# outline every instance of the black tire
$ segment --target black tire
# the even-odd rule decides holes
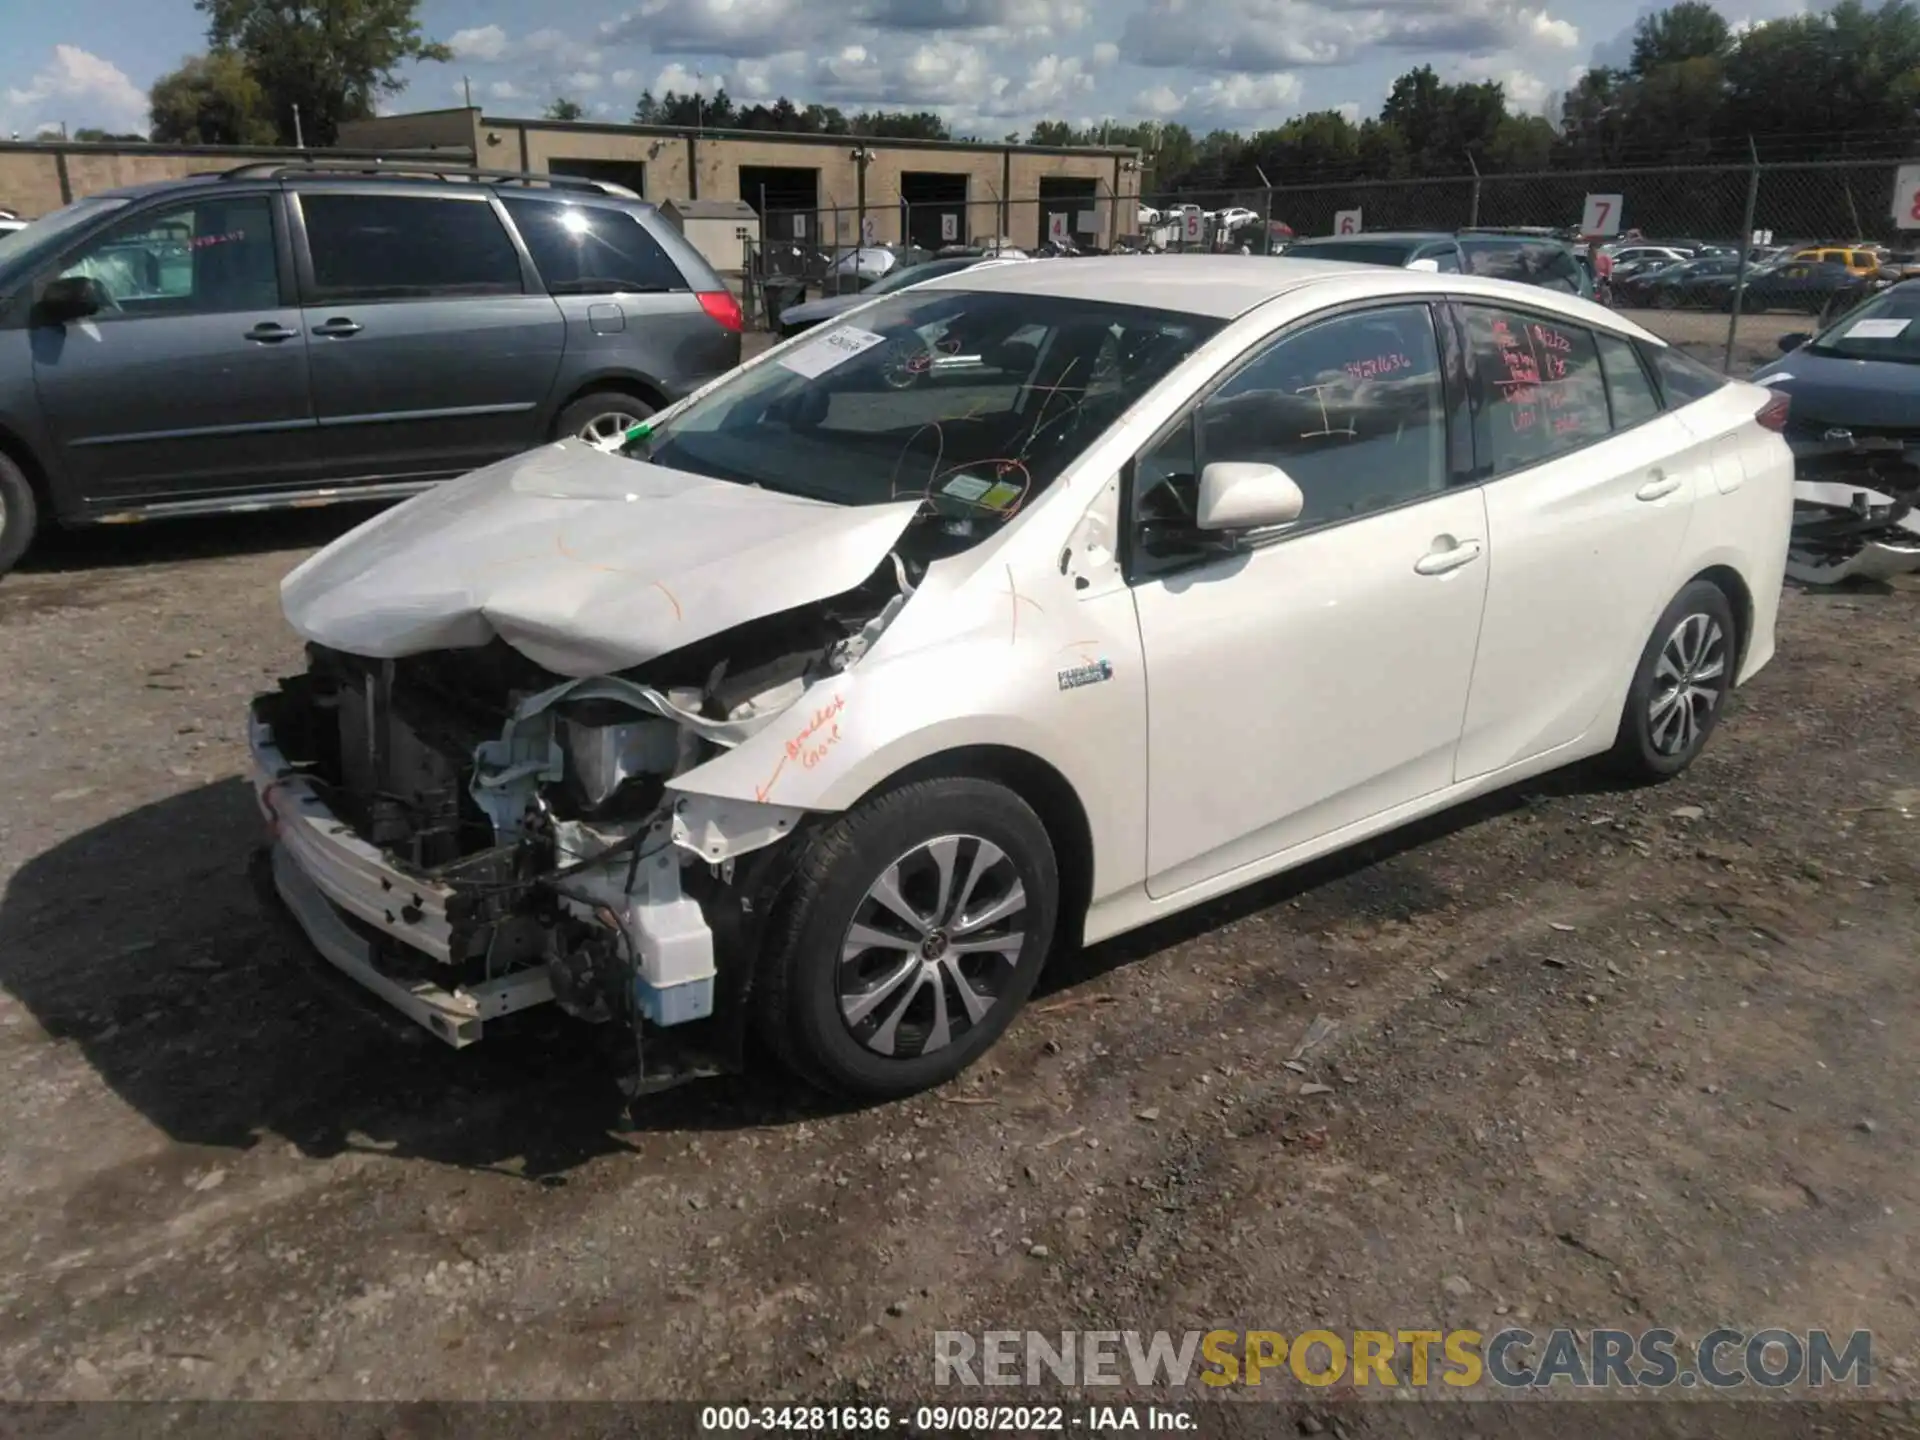
[[[862,1099],[892,1099],[940,1085],[970,1065],[998,1039],[1032,990],[1051,944],[1060,901],[1057,862],[1044,825],[1025,801],[1004,786],[981,778],[955,777],[912,782],[864,801],[809,837],[779,919],[773,925],[755,984],[755,1019],[762,1036],[786,1068],[822,1089]],[[913,910],[932,909],[938,874],[925,847],[953,837],[951,908],[957,912],[965,888],[999,901],[1019,885],[1023,904],[976,935],[1019,940],[1013,955],[947,952],[944,924],[927,934],[896,920],[869,892],[890,871],[900,878],[895,890]],[[856,919],[902,943],[855,952],[845,950]],[[852,1022],[842,1014],[843,982],[874,998],[867,1013]],[[977,1000],[986,988],[992,1002],[974,1019],[960,997],[961,976]],[[1002,857],[968,881],[975,859],[988,859],[979,840],[997,849]],[[939,1006],[944,1006],[950,1040],[934,1048]],[[882,1038],[898,1052],[882,1053]]]
[[[1697,758],[1718,722],[1733,684],[1740,643],[1736,621],[1725,593],[1713,583],[1696,579],[1683,589],[1663,612],[1642,652],[1624,709],[1616,742],[1607,758],[1607,768],[1623,779],[1655,783],[1681,773]],[[1691,646],[1681,633],[1690,626],[1701,645],[1690,667],[1685,664]],[[1679,695],[1658,719],[1653,714],[1655,700],[1671,692]],[[1685,698],[1690,681],[1700,681],[1692,698]],[[1676,733],[1675,724],[1692,733]]]
[[[626,392],[607,390],[589,393],[569,405],[561,412],[554,425],[553,438],[557,440],[570,437],[591,438],[587,434],[588,427],[598,422],[605,432],[599,439],[610,440],[618,427],[614,422],[622,416],[630,423],[646,419],[655,413],[656,407]]]
[[[30,482],[17,464],[4,453],[0,453],[0,577],[9,572],[25,554],[38,528],[39,516],[37,500]]]

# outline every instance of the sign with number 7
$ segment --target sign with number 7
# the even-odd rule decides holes
[[[1623,196],[1616,194],[1588,194],[1585,199],[1581,229],[1582,236],[1615,235],[1620,233]]]

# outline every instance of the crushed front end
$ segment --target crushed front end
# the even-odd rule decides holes
[[[1796,476],[1794,518],[1786,573],[1800,584],[1831,585],[1852,578],[1884,580],[1920,569],[1920,433],[1857,434],[1849,430],[1830,429],[1818,437],[1795,435]]]
[[[738,1063],[745,994],[762,924],[783,886],[807,811],[676,791],[674,781],[753,734],[796,703],[811,685],[854,664],[906,599],[903,571],[885,564],[857,591],[750,622],[626,672],[578,679],[550,673],[504,642],[377,660],[310,643],[307,669],[253,702],[250,727],[257,792],[269,830],[273,888],[326,960],[452,1046],[480,1040],[489,1021],[550,1000],[585,1021],[628,1023],[638,1036],[667,1029],[724,1068]]]

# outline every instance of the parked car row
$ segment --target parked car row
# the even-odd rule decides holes
[[[1593,280],[1570,244],[1548,237],[1489,231],[1464,230],[1457,232],[1367,232],[1359,235],[1314,237],[1292,241],[1283,252],[1289,258],[1342,261],[1448,274],[1470,274],[1514,281],[1585,298],[1593,296]]]
[[[702,257],[652,206],[591,180],[386,165],[378,168],[266,164],[92,195],[0,239],[0,574],[20,559],[42,519],[73,523],[401,496],[564,434],[615,447],[635,423],[739,364],[743,321],[740,303]]]

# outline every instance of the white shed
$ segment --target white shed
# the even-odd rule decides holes
[[[760,216],[743,200],[702,200],[668,199],[661,204],[661,212],[720,274],[742,274],[748,243],[758,244],[761,234]]]

